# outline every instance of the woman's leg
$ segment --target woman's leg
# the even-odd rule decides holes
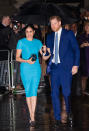
[[[32,115],[31,117],[32,112],[31,101],[31,97],[26,97],[26,100],[29,111],[30,117],[31,119]]]
[[[34,121],[35,121],[35,113],[37,100],[37,96],[32,96],[31,99],[31,120]]]
[[[26,97],[26,99],[29,111],[30,115],[31,121],[35,121],[35,112],[37,100],[37,96],[34,96],[30,97]]]
[[[81,80],[82,88],[82,92],[83,94],[85,90],[87,85],[87,81],[88,77],[82,77]]]
[[[66,107],[64,97],[62,95],[62,111],[66,111]]]
[[[66,122],[67,124],[67,115],[65,102],[63,95],[62,97],[62,107],[61,118],[61,122],[65,124]]]

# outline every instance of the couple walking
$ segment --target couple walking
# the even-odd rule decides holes
[[[70,111],[70,101],[71,89],[72,75],[76,74],[78,70],[79,64],[80,54],[78,44],[74,35],[72,31],[68,31],[62,28],[61,22],[61,18],[58,16],[51,16],[50,19],[51,28],[53,32],[48,35],[47,38],[46,43],[47,47],[42,45],[41,41],[37,39],[33,38],[35,31],[33,26],[31,25],[26,26],[25,32],[26,36],[26,38],[24,38],[18,41],[17,45],[16,60],[20,62],[21,62],[20,69],[21,73],[21,77],[25,90],[26,95],[26,99],[30,115],[30,119],[29,122],[30,126],[35,126],[35,113],[37,98],[37,91],[40,80],[41,74],[41,70],[38,57],[38,53],[40,52],[40,55],[41,53],[43,59],[45,60],[49,59],[49,63],[48,66],[50,69],[51,89],[51,94],[53,107],[55,120],[56,122],[55,124],[59,125],[62,121],[61,115],[60,98],[59,100],[60,92],[60,85],[62,88],[62,92],[63,94],[66,107],[67,116],[69,115]],[[34,59],[34,53],[36,57]],[[43,49],[44,53],[42,51]]]

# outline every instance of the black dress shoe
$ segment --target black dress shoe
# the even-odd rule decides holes
[[[30,121],[29,124],[31,127],[35,127],[36,125],[35,121]]]
[[[35,127],[36,125],[35,121],[32,121],[31,123],[31,127]]]
[[[73,123],[74,125],[73,120],[73,115],[71,114],[69,114],[67,120],[67,122],[68,126],[73,127]]]

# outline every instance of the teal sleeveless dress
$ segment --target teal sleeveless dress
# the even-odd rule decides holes
[[[21,79],[25,89],[26,97],[38,96],[37,95],[37,90],[39,85],[41,74],[41,67],[39,62],[38,55],[39,52],[42,47],[42,45],[41,41],[37,39],[32,39],[34,40],[30,41],[25,38],[21,39],[20,39],[17,44],[17,48],[15,49],[20,49],[22,50],[21,54],[22,53],[21,55],[22,59],[26,60],[30,59],[29,58],[32,54],[36,54],[37,58],[37,59],[34,64],[24,63],[24,62],[20,64],[20,69]]]

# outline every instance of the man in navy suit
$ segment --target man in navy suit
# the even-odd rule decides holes
[[[66,111],[68,116],[70,112],[70,99],[71,89],[72,75],[76,74],[78,71],[80,57],[80,53],[77,41],[72,31],[68,31],[62,28],[61,22],[61,18],[58,16],[53,16],[49,18],[51,19],[50,20],[51,28],[53,32],[48,35],[47,38],[46,42],[47,48],[51,54],[51,59],[52,61],[50,74],[51,82],[51,91],[52,101],[54,113],[55,119],[57,123],[60,123],[61,121],[61,115],[60,98],[59,100],[60,92],[60,85],[62,88],[62,94],[63,94],[66,106]],[[58,43],[58,45],[55,44]]]

